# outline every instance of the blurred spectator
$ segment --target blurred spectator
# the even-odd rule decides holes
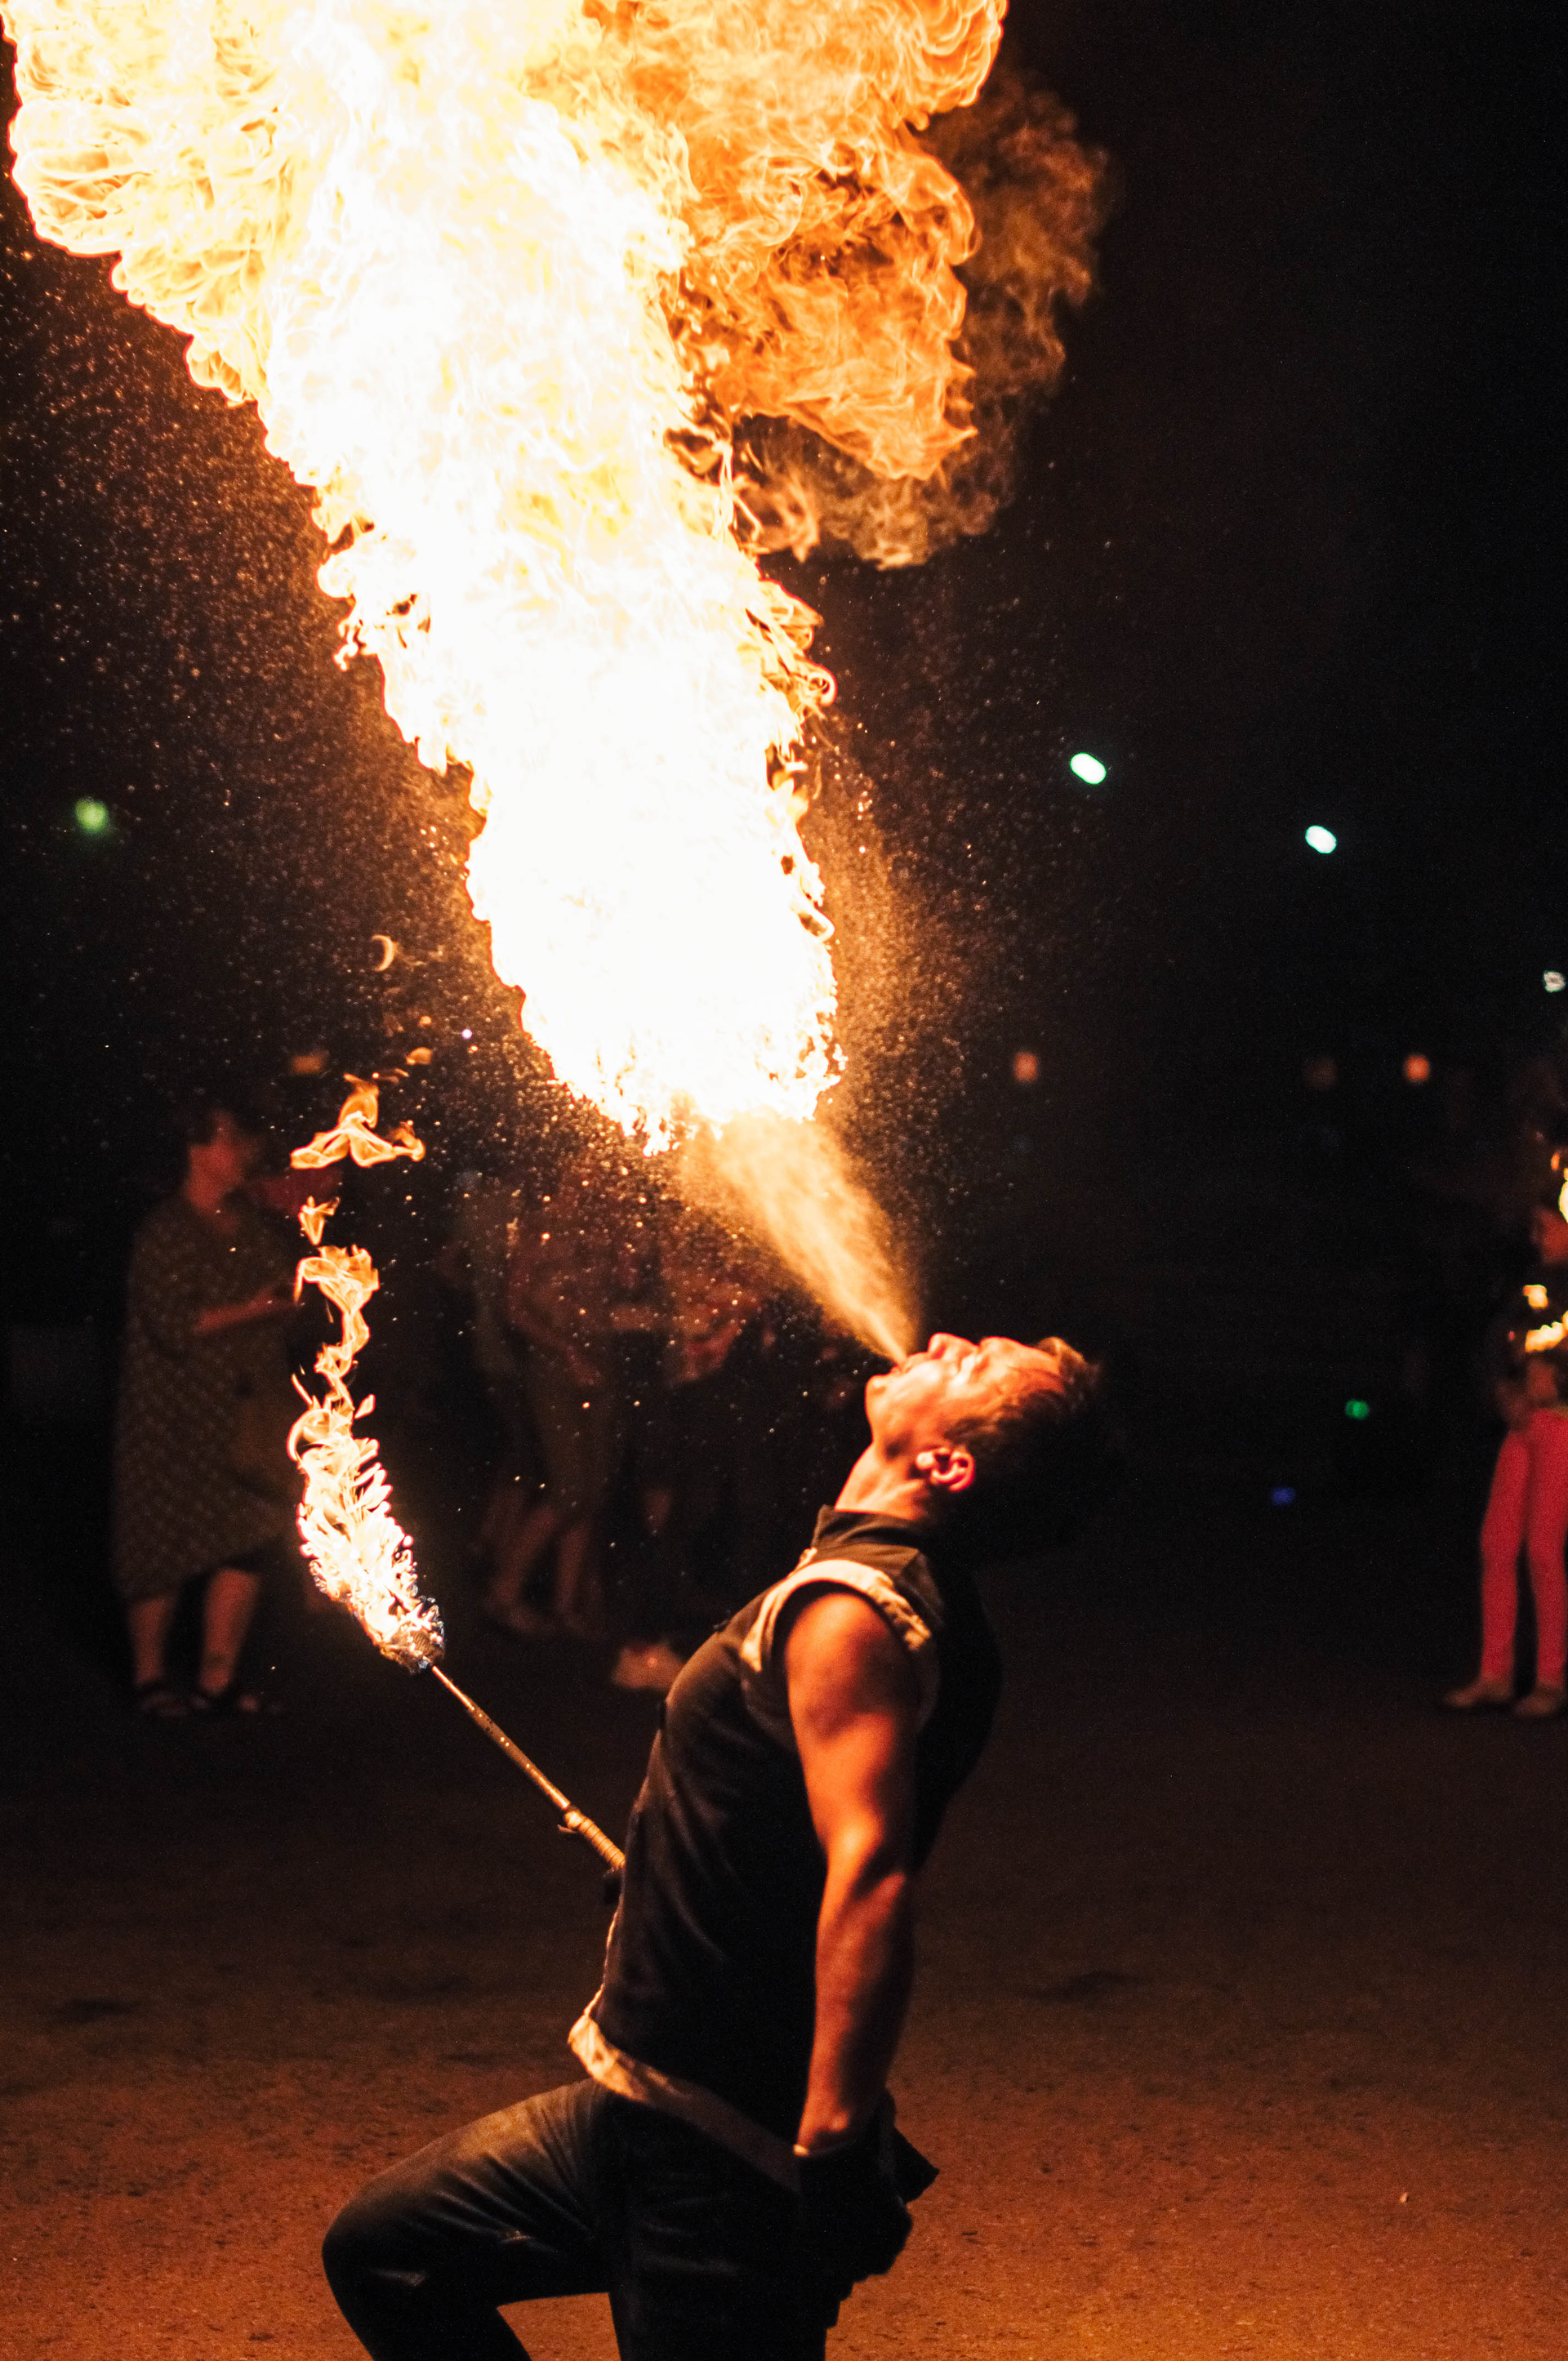
[[[115,1451],[114,1574],[130,1634],[136,1709],[144,1716],[174,1719],[194,1710],[257,1711],[259,1700],[238,1680],[238,1664],[265,1569],[288,1558],[283,1538],[291,1530],[291,1474],[283,1444],[297,1410],[281,1340],[282,1322],[291,1307],[291,1264],[277,1235],[245,1194],[260,1144],[231,1104],[211,1097],[192,1103],[182,1119],[187,1164],[182,1186],[140,1224],[131,1254]],[[192,1690],[171,1681],[166,1654],[180,1593],[204,1580],[200,1664]]]
[[[1563,1548],[1568,1536],[1568,1226],[1552,1191],[1534,1210],[1531,1227],[1538,1265],[1488,1341],[1496,1401],[1508,1429],[1499,1449],[1480,1538],[1482,1631],[1481,1667],[1475,1679],[1446,1695],[1445,1704],[1460,1712],[1501,1708],[1514,1699],[1519,1555],[1525,1550],[1535,1609],[1536,1660],[1534,1686],[1513,1708],[1527,1719],[1555,1718],[1565,1703],[1564,1668],[1568,1649],[1568,1589]]]
[[[777,1503],[772,1460],[774,1329],[767,1315],[771,1282],[761,1268],[700,1218],[687,1215],[677,1224],[665,1253],[665,1287],[671,1316],[662,1373],[667,1403],[674,1505],[664,1537],[665,1583],[682,1597],[688,1624],[705,1625],[754,1590],[776,1550]]]
[[[641,1209],[626,1208],[613,1256],[613,1283],[608,1318],[613,1334],[603,1347],[617,1357],[627,1419],[625,1461],[621,1471],[622,1548],[611,1600],[612,1621],[622,1638],[609,1675],[613,1686],[664,1693],[685,1660],[665,1636],[681,1620],[668,1604],[664,1546],[677,1497],[669,1404],[663,1367],[669,1324],[663,1258],[655,1247],[652,1221]]]
[[[510,1226],[503,1310],[506,1332],[523,1349],[522,1388],[543,1465],[544,1491],[513,1524],[498,1553],[483,1607],[488,1620],[517,1637],[533,1637],[559,1628],[580,1637],[597,1637],[600,1623],[598,1549],[602,1518],[620,1454],[625,1422],[620,1367],[609,1346],[611,1277],[609,1258],[594,1219],[594,1194],[585,1180],[573,1175],[533,1208],[521,1207]],[[553,1557],[554,1574],[546,1602],[537,1604],[528,1594],[537,1572]]]
[[[480,1565],[495,1569],[510,1566],[516,1557],[523,1527],[535,1506],[544,1474],[528,1402],[524,1367],[526,1344],[509,1328],[506,1316],[509,1261],[527,1207],[523,1187],[518,1180],[470,1172],[462,1175],[450,1234],[436,1260],[437,1276],[448,1285],[465,1291],[469,1297],[468,1342],[473,1367],[481,1379],[501,1433],[501,1452],[492,1477],[474,1555]]]
[[[757,1587],[776,1550],[778,1520],[771,1447],[777,1407],[771,1358],[775,1336],[764,1315],[768,1281],[702,1216],[673,1208],[662,1246],[663,1338],[652,1392],[642,1391],[634,1425],[634,1459],[643,1537],[652,1544],[620,1597],[620,1625],[627,1636],[609,1676],[616,1686],[666,1690],[693,1642],[721,1611]]]
[[[1462,1489],[1484,1479],[1496,1450],[1492,1378],[1479,1392],[1475,1383],[1476,1342],[1499,1307],[1513,1299],[1529,1263],[1528,1235],[1537,1202],[1551,1186],[1551,1138],[1563,1121],[1561,1076],[1550,1057],[1508,1058],[1499,1050],[1480,1060],[1438,1063],[1431,1087],[1410,1101],[1412,1138],[1408,1138],[1400,1187],[1381,1213],[1380,1253],[1396,1268],[1399,1403],[1416,1467]],[[1486,1421],[1476,1416],[1484,1395]]]

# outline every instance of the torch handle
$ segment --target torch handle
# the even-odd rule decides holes
[[[468,1695],[446,1675],[438,1664],[430,1666],[436,1679],[448,1690],[479,1727],[562,1813],[562,1831],[578,1838],[587,1843],[609,1870],[619,1872],[624,1868],[624,1854],[594,1821],[574,1806],[564,1793]]]

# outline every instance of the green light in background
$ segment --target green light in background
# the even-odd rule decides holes
[[[1332,831],[1324,827],[1315,824],[1305,829],[1304,835],[1307,845],[1316,852],[1325,856],[1332,854],[1337,848],[1338,840]]]
[[[1351,1398],[1344,1403],[1344,1413],[1347,1418],[1356,1422],[1365,1422],[1371,1417],[1371,1406],[1365,1400],[1358,1398]]]
[[[1108,775],[1107,767],[1100,759],[1089,752],[1081,751],[1074,753],[1069,759],[1069,768],[1076,777],[1089,785],[1098,785],[1103,783]]]
[[[87,836],[100,836],[108,831],[111,822],[111,816],[108,807],[100,799],[93,797],[83,797],[77,800],[73,807],[75,821],[80,830]]]

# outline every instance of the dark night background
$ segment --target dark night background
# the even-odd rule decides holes
[[[1568,1032],[1542,974],[1568,967],[1560,756],[1561,123],[1547,62],[1557,12],[1496,0],[1016,0],[1007,38],[1113,159],[1118,196],[1060,389],[1033,426],[1020,496],[989,535],[909,574],[804,566],[874,836],[836,789],[813,818],[842,926],[851,1130],[927,1241],[932,1316],[1102,1345],[1122,1386],[1132,1479],[1098,1532],[1047,1569],[1004,1569],[989,1590],[1010,1673],[1002,1726],[927,1883],[920,1997],[899,2069],[942,2174],[901,2270],[856,2300],[836,2348],[1126,2360],[1545,2361],[1562,2347],[1563,1724],[1463,1723],[1432,1707],[1475,1661],[1475,1530],[1494,1444],[1474,1361],[1551,1144],[1568,1136]],[[176,1177],[170,1104],[214,1074],[267,1082],[283,1139],[327,1119],[340,1071],[422,1038],[433,1060],[394,1105],[431,1144],[426,1164],[357,1183],[352,1227],[385,1271],[367,1366],[399,1499],[452,1636],[448,1664],[594,1813],[622,1823],[653,1722],[585,1647],[518,1648],[481,1631],[462,1551],[482,1501],[488,1446],[458,1316],[430,1272],[460,1170],[497,1166],[561,1116],[466,908],[462,798],[422,774],[382,713],[375,667],[339,674],[307,499],[264,453],[256,419],[192,388],[178,342],[112,291],[108,266],[38,245],[10,181],[0,181],[4,450],[4,1312],[11,1360],[0,1595],[8,2188],[17,2352],[205,2361],[273,2338],[316,2361],[347,2355],[314,2262],[321,2227],[357,2180],[445,2124],[552,2081],[603,1945],[595,1880],[454,1708],[291,1594],[258,1627],[291,1711],[256,1729],[135,1721],[105,1561],[108,1395],[130,1231]],[[552,2361],[605,2361],[609,2324],[579,2305],[549,2323]],[[877,840],[896,914],[853,862],[850,843]],[[1081,747],[1110,767],[1091,794],[1066,768]]]
[[[1098,295],[1069,328],[1069,375],[1035,429],[1024,492],[992,533],[908,575],[805,568],[901,894],[919,917],[908,965],[907,1046],[873,1077],[880,1150],[912,1188],[945,1270],[1000,1219],[1067,1237],[1079,1200],[1204,1198],[1214,1169],[1288,1165],[1303,1126],[1302,1058],[1326,1050],[1341,1063],[1333,1154],[1402,1154],[1424,1117],[1402,1102],[1398,1065],[1411,1049],[1482,1066],[1559,1039],[1541,974],[1568,958],[1559,906],[1563,819],[1555,770],[1555,554],[1547,487],[1559,410],[1551,126],[1539,9],[1104,5],[1019,7],[1009,38],[1068,98],[1118,175]],[[127,1222],[158,1182],[163,1107],[193,1075],[327,1045],[334,1063],[374,1052],[389,1000],[435,1020],[425,1125],[469,1159],[537,1119],[537,1082],[463,908],[456,802],[431,787],[382,716],[372,666],[339,675],[305,498],[264,455],[255,419],[191,388],[177,340],[126,307],[96,263],[39,246],[8,181],[0,215],[6,401],[5,809],[9,890],[5,1069],[14,1308],[109,1311]],[[393,994],[367,972],[375,929],[408,946]],[[1064,758],[1083,744],[1111,765],[1103,792],[1078,792]],[[1008,1080],[1014,1047],[1039,1051],[1043,1082],[1025,1102]],[[108,835],[85,840],[71,815],[84,795],[108,806]],[[69,1218],[90,1272],[45,1242]],[[1303,848],[1311,820],[1340,836],[1328,862]],[[963,1153],[931,1140],[933,1101]]]

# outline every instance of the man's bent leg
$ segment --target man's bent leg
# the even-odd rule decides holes
[[[796,2198],[692,2127],[635,2103],[618,2099],[604,2125],[600,2218],[612,2309],[621,2361],[822,2361],[826,2331],[820,2319],[803,2317],[794,2267]]]
[[[375,2361],[518,2361],[522,2350],[497,2307],[534,2298],[603,2291],[606,2284],[596,2224],[596,2150],[609,2095],[589,2081],[551,2092],[480,2120],[434,2143],[370,2181],[336,2218],[323,2246],[326,2276],[344,2315]]]

